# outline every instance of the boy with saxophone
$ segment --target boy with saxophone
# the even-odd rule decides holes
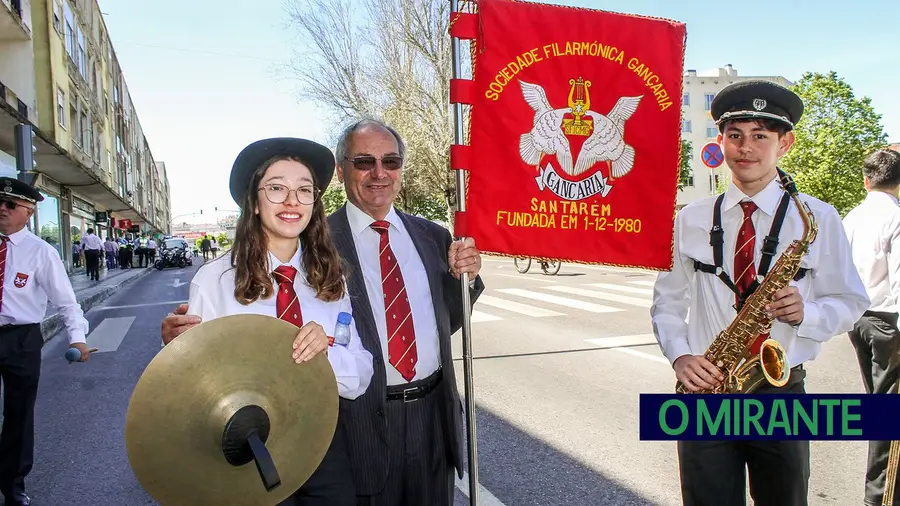
[[[788,366],[780,387],[764,382],[753,393],[804,393],[804,363],[815,358],[822,344],[835,335],[849,331],[870,304],[866,291],[853,265],[848,242],[838,212],[828,204],[804,194],[797,194],[789,177],[778,169],[778,160],[789,151],[794,141],[793,128],[803,114],[803,101],[789,89],[761,80],[746,80],[726,86],[712,102],[711,113],[719,129],[718,139],[732,180],[724,194],[695,202],[682,209],[675,218],[673,269],[660,273],[655,284],[651,316],[654,332],[663,353],[672,364],[680,388],[687,392],[715,392],[746,393],[741,389],[729,391],[727,374],[704,356],[714,341],[718,348],[737,349],[742,343],[723,343],[731,337],[725,331],[754,292],[772,290],[771,302],[764,304],[773,326],[754,340],[749,353],[756,353],[767,338],[778,342]],[[744,506],[746,474],[749,470],[750,495],[758,506],[807,506],[809,470],[809,441],[680,441],[678,452],[684,506]],[[760,285],[769,270],[782,268],[778,260],[782,253],[795,251],[792,242],[809,247],[793,277],[777,287]]]
[[[864,201],[848,213],[843,222],[850,242],[854,262],[872,303],[848,334],[856,352],[866,394],[896,394],[900,378],[900,331],[898,327],[898,313],[900,301],[900,202],[900,153],[889,149],[879,149],[865,158],[862,171],[864,185],[868,193]],[[865,479],[864,504],[872,506],[891,504],[883,501],[887,469],[890,441],[869,441],[867,471]],[[892,504],[900,506],[900,495],[895,495]]]

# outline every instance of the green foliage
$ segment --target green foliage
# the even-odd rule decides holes
[[[342,206],[346,200],[346,196],[344,188],[341,184],[333,184],[328,187],[321,197],[325,208],[326,215],[330,215]]]
[[[215,238],[216,241],[218,245],[219,249],[225,249],[225,248],[230,242],[224,232],[220,232]]]
[[[693,153],[692,150],[692,145],[690,141],[681,138],[681,143],[679,163],[678,185],[676,190],[681,191],[686,184],[688,179],[692,176],[692,170],[691,166]]]
[[[448,210],[446,201],[442,195],[427,195],[419,198],[407,204],[403,210],[408,213],[414,215],[420,215],[430,220],[436,220],[446,222],[448,219]]]
[[[843,216],[866,196],[861,173],[863,161],[868,154],[887,143],[881,122],[881,115],[876,113],[868,97],[856,98],[851,87],[833,71],[827,74],[807,73],[793,86],[793,90],[803,99],[805,107],[804,115],[794,131],[796,142],[787,155],[782,158],[780,166],[793,175],[800,191],[832,204]]]

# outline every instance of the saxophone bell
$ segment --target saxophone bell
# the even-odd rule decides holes
[[[782,387],[788,382],[790,375],[790,364],[783,346],[776,340],[769,338],[762,342],[760,351],[748,359],[731,378],[733,382],[728,389],[729,393],[751,393],[764,384],[768,384],[774,387]]]

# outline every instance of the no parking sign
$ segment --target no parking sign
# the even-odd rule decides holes
[[[722,165],[724,161],[724,155],[718,143],[710,142],[703,146],[701,153],[702,162],[708,167],[714,169]]]

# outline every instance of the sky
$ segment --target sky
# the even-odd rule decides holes
[[[289,26],[286,3],[294,0],[256,0],[249,2],[206,0],[156,0],[147,3],[130,0],[99,0],[118,60],[154,159],[166,163],[171,192],[173,222],[207,223],[237,209],[228,190],[228,177],[233,161],[241,149],[253,141],[272,136],[305,137],[333,147],[333,133],[325,129],[326,111],[298,95],[299,84],[286,69],[298,40]],[[704,70],[732,64],[740,75],[781,75],[794,82],[805,72],[836,72],[852,86],[856,95],[870,97],[891,142],[900,142],[900,3],[895,0],[859,0],[828,9],[823,2],[791,0],[716,3],[691,0],[556,0],[549,3],[668,18],[687,23],[686,69]]]

